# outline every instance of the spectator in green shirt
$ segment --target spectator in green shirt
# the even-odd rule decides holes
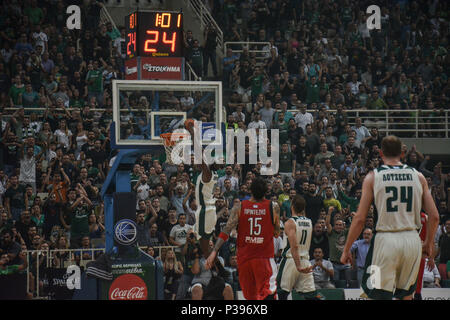
[[[348,234],[348,230],[345,226],[344,221],[340,219],[336,219],[333,227],[331,224],[331,215],[335,208],[333,206],[329,206],[326,218],[326,224],[328,236],[329,246],[329,260],[332,262],[334,271],[334,280],[339,280],[342,278],[340,273],[343,271],[345,275],[345,280],[347,280],[347,284],[351,279],[351,268],[350,264],[344,265],[340,263],[340,258],[342,254]]]
[[[254,69],[254,73],[250,76],[248,80],[251,82],[251,93],[252,99],[254,99],[255,100],[258,95],[263,92],[263,85],[264,75],[260,68],[256,66]]]
[[[32,0],[31,2],[31,6],[25,8],[24,10],[24,14],[29,17],[29,21],[34,25],[40,24],[44,18],[44,14],[42,10],[42,9],[37,6],[37,0]]]
[[[390,108],[382,98],[378,96],[378,89],[375,87],[372,92],[370,97],[367,102],[367,108],[371,110],[385,110]]]
[[[38,106],[39,98],[39,94],[35,91],[33,89],[31,83],[27,83],[25,87],[25,91],[22,94],[22,104],[24,108],[37,108]]]
[[[77,187],[77,191],[80,195],[70,208],[71,210],[71,226],[70,230],[71,234],[70,243],[71,241],[71,247],[75,248],[79,248],[81,245],[81,241],[84,236],[89,236],[89,216],[91,212],[92,204],[87,195],[83,190]]]
[[[93,162],[92,158],[87,158],[86,161],[86,168],[88,171],[88,178],[90,178],[94,179],[94,183],[96,183],[103,180],[105,178],[103,172],[102,172],[97,168],[93,166]]]
[[[107,23],[107,34],[111,39],[113,41],[121,36],[120,32],[117,28],[113,28],[112,24],[111,23]]]
[[[22,83],[21,78],[18,74],[14,80],[14,84],[10,87],[9,94],[9,96],[11,100],[11,105],[18,106],[22,105],[22,96],[25,92],[25,85]]]
[[[282,203],[280,209],[281,219],[283,222],[283,223],[289,219],[292,216],[291,211],[291,203],[292,199],[296,196],[297,193],[295,189],[290,189],[289,194],[289,198]]]
[[[230,179],[226,178],[224,181],[225,192],[224,190],[223,195],[228,204],[228,208],[231,209],[233,205],[234,199],[237,199],[238,197],[238,193],[237,191],[232,189],[232,184]]]
[[[361,192],[362,192],[361,188],[358,188],[355,193],[355,197],[350,197],[346,195],[343,191],[344,189],[342,185],[341,185],[339,189],[339,199],[343,207],[349,207],[350,212],[356,212],[361,198]]]
[[[86,76],[87,92],[89,100],[94,96],[100,108],[103,104],[103,72],[107,65],[105,61],[100,57],[100,61],[102,62],[104,68],[100,68],[97,61],[92,62],[94,63],[89,63],[88,67],[88,71]]]
[[[141,167],[139,164],[135,164],[133,168],[133,170],[130,174],[130,178],[131,188],[133,189],[134,187],[140,179],[141,173]]]
[[[286,181],[293,185],[294,181],[293,182],[293,177],[295,174],[294,168],[295,169],[294,163],[295,159],[295,155],[289,150],[289,145],[284,141],[287,141],[287,139],[281,139],[279,140],[283,142],[280,154],[279,155],[279,172],[284,182]]]
[[[2,276],[14,274],[24,270],[27,268],[26,253],[22,251],[19,255],[20,259],[24,262],[20,265],[7,265],[10,261],[8,254],[2,254],[0,257],[0,276]]]
[[[311,76],[311,80],[307,80],[305,81],[306,89],[306,104],[317,103],[321,102],[320,101],[320,88],[319,84],[317,84],[315,75],[312,78]]]

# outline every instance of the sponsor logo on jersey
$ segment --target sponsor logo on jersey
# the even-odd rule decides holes
[[[247,236],[245,237],[245,241],[246,243],[257,244],[262,244],[264,242],[264,238],[262,237],[255,237]]]

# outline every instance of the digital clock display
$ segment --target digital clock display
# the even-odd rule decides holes
[[[183,57],[183,17],[182,13],[176,12],[136,12],[127,16],[125,21],[126,29],[126,46],[127,58],[132,58],[138,56],[165,57]]]

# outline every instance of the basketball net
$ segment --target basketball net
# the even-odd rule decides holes
[[[168,132],[170,133],[166,133],[160,134],[160,136],[163,140],[163,144],[165,149],[166,155],[166,162],[171,165],[174,165],[172,158],[172,152],[173,150],[180,141],[187,139],[190,135],[189,133],[185,133],[175,132],[174,133]],[[183,148],[179,148],[179,157],[181,158],[183,150]]]

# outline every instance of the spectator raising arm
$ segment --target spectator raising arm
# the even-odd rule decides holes
[[[149,201],[148,208],[150,214],[146,216],[146,220],[150,221],[149,222],[148,224],[151,226],[152,225],[155,223],[158,217],[158,215],[155,210],[151,203]]]
[[[189,212],[188,208],[187,203],[195,189],[195,185],[191,183],[193,182],[188,181],[189,185],[189,188],[187,193],[184,199],[183,200],[182,204],[184,212],[187,214],[188,210]]]
[[[334,210],[334,207],[332,206],[331,205],[328,209],[326,217],[326,226],[328,235],[330,235],[332,232],[333,228],[331,224],[331,215]]]
[[[70,179],[65,172],[64,168],[60,167],[60,171],[64,179],[64,184],[65,182],[66,186],[69,186],[71,183]]]

